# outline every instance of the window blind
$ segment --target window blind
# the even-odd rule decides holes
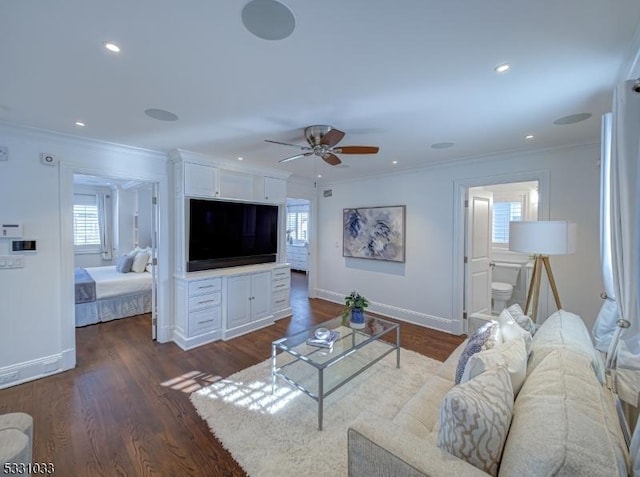
[[[87,194],[74,194],[73,216],[74,234],[74,246],[86,249],[99,249],[101,243],[99,217],[98,210],[97,195]]]
[[[493,220],[492,239],[493,243],[505,244],[509,244],[509,221],[522,221],[522,203],[518,201],[513,201],[511,202],[494,202],[493,207]]]

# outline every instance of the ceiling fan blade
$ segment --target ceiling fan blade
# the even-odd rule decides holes
[[[313,153],[312,152],[308,152],[306,153],[300,154],[285,158],[279,161],[279,163],[284,163],[295,160],[300,158],[307,157],[313,155]]]
[[[345,146],[341,147],[333,148],[333,152],[337,153],[348,154],[373,154],[378,153],[380,147],[366,146]]]
[[[321,156],[324,161],[333,166],[337,166],[337,165],[341,164],[342,161],[335,155],[333,153],[327,152]]]
[[[326,145],[332,147],[342,140],[345,135],[345,133],[339,130],[335,129],[331,129],[324,135],[320,141],[320,145]]]
[[[265,140],[265,142],[273,143],[276,144],[289,146],[296,147],[302,150],[307,150],[311,149],[310,147],[297,144],[294,144],[282,142],[271,140]]]

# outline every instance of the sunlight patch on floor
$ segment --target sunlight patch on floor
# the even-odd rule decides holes
[[[251,410],[261,414],[274,414],[286,407],[288,403],[297,397],[301,392],[286,385],[276,385],[274,394],[271,392],[272,388],[271,383],[267,383],[259,380],[251,383],[235,382],[227,379],[221,379],[216,382],[207,388],[198,391],[198,395],[214,399],[220,399],[226,403]]]
[[[181,391],[185,393],[191,393],[205,387],[222,379],[220,376],[215,376],[211,374],[198,371],[190,371],[192,372],[185,373],[179,376],[160,383],[164,387],[168,387],[172,389]]]

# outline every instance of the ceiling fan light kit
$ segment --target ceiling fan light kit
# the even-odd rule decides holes
[[[341,165],[342,160],[335,154],[374,154],[378,152],[380,148],[373,146],[349,146],[335,147],[345,136],[344,132],[327,125],[314,125],[305,128],[304,134],[309,146],[293,144],[270,140],[265,140],[266,142],[298,148],[305,152],[285,158],[278,162],[283,163],[314,155],[322,158],[324,161],[333,166]]]

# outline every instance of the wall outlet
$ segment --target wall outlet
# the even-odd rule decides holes
[[[19,371],[15,371],[15,372],[8,373],[1,375],[0,376],[0,384],[2,384],[17,380],[19,375]]]

